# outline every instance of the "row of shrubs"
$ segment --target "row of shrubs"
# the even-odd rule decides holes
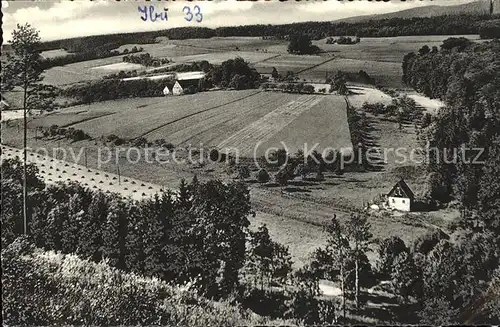
[[[309,84],[301,83],[276,83],[266,82],[261,85],[264,90],[271,90],[284,92],[291,93],[301,93],[310,94],[314,93],[315,90],[313,85]],[[326,89],[322,89],[321,92],[326,93]]]
[[[171,150],[175,148],[173,144],[164,139],[157,139],[153,141],[148,141],[146,138],[142,137],[131,139],[122,138],[114,134],[111,134],[104,138],[104,141],[112,144],[117,146],[126,145],[136,147],[150,147],[154,146],[158,147],[162,147],[168,150]]]
[[[171,62],[172,61],[166,58],[159,58],[151,56],[151,54],[147,53],[140,53],[142,54],[134,55],[126,55],[122,57],[123,62],[130,63],[139,64],[147,67],[151,66],[156,67],[158,67],[162,65],[167,64]]]
[[[81,129],[76,129],[72,127],[67,128],[61,127],[57,125],[52,125],[48,128],[38,127],[42,129],[42,135],[45,137],[63,137],[67,139],[71,140],[75,142],[84,140],[91,139],[91,137]]]

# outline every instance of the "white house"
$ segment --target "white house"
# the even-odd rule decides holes
[[[172,92],[171,93],[170,89],[168,85],[163,89],[163,94],[166,95],[170,95]]]
[[[398,210],[403,211],[411,211],[414,202],[415,196],[405,181],[402,178],[398,183],[397,182],[387,195],[388,207]]]
[[[187,93],[194,93],[198,91],[200,83],[200,79],[198,78],[194,78],[196,79],[180,79],[176,81],[172,89],[172,94],[175,95],[179,95]]]

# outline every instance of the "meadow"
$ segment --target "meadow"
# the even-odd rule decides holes
[[[427,45],[430,49],[433,46],[439,47],[442,43],[442,41],[450,37],[465,37],[472,40],[479,40],[479,35],[458,35],[454,36],[438,35],[430,36],[409,36],[372,38],[366,37],[361,38],[360,43],[351,45],[327,44],[325,39],[313,41],[313,44],[321,48],[323,52],[332,53],[337,57],[349,59],[355,59],[364,61],[393,62],[401,64],[404,55],[410,52],[417,52],[422,46]]]

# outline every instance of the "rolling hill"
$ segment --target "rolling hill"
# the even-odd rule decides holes
[[[378,20],[396,18],[430,17],[435,16],[469,14],[485,14],[489,13],[489,6],[490,4],[489,0],[481,0],[457,5],[448,6],[432,5],[404,10],[390,13],[358,16],[337,20],[334,22],[339,22],[356,23],[371,20]],[[500,13],[500,0],[494,0],[494,13]]]

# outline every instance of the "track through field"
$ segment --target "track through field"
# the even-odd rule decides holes
[[[177,122],[188,118],[193,116],[213,110],[217,109],[226,105],[235,103],[248,98],[256,95],[264,91],[260,90],[256,92],[241,98],[219,105],[209,108],[193,113],[187,115],[168,122],[147,131],[138,136],[137,138],[146,137],[147,135],[152,133],[164,127]]]
[[[273,111],[232,135],[218,145],[218,149],[238,149],[240,153],[245,154],[253,150],[258,143],[267,141],[275,134],[291,123],[294,119],[317,104],[324,99],[324,96],[304,95],[297,99],[279,107]]]

